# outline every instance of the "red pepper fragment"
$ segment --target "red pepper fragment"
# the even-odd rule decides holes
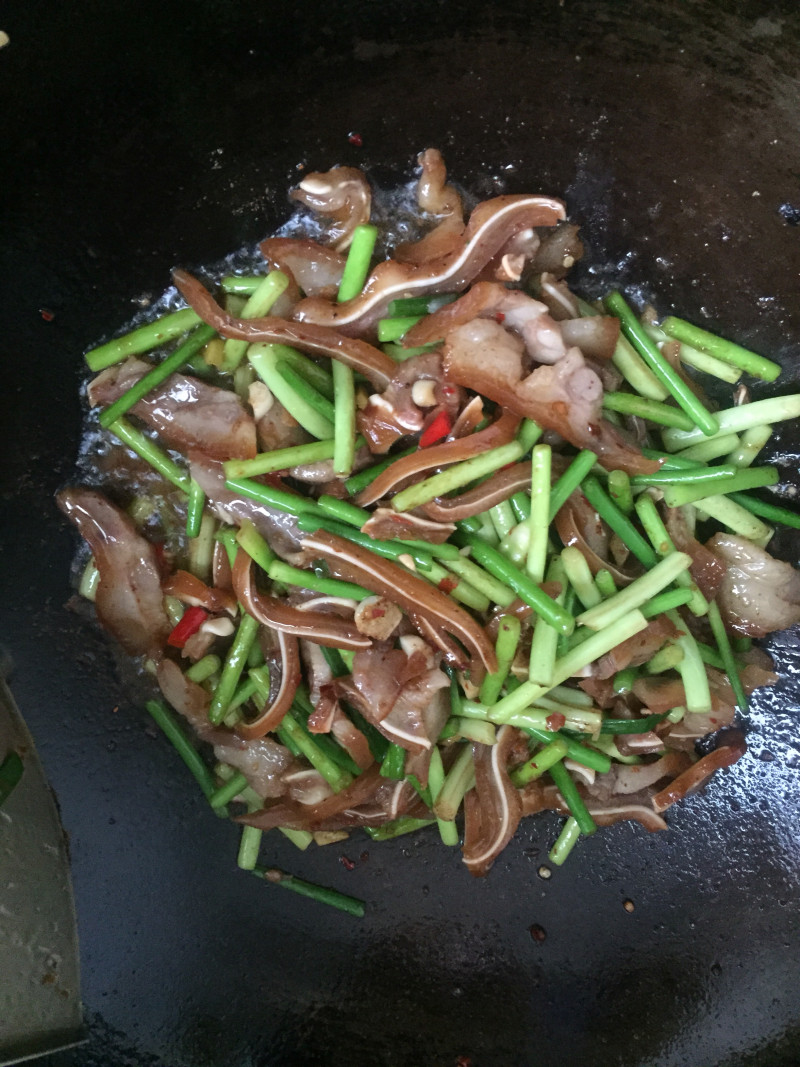
[[[208,612],[200,606],[189,606],[167,638],[167,644],[172,647],[183,648],[187,640],[198,631],[208,616]]]
[[[419,439],[419,446],[423,448],[436,443],[446,437],[452,429],[452,422],[450,417],[446,411],[440,411],[422,433]]]
[[[561,713],[551,713],[546,719],[546,725],[548,730],[552,732],[556,732],[562,729],[566,723],[566,717]]]
[[[446,577],[441,579],[438,585],[438,589],[443,592],[448,593],[452,592],[458,586],[458,578]]]
[[[505,313],[501,312],[496,312],[495,318],[498,324],[502,324],[505,320]]]
[[[54,318],[54,312],[47,308],[40,308],[40,314],[42,319],[46,322],[51,322]]]
[[[351,132],[348,136],[349,143],[357,147],[363,147],[363,139],[360,133],[355,132]]]

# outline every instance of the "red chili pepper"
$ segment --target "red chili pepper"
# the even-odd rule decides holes
[[[450,432],[452,428],[452,422],[450,417],[446,411],[440,411],[428,426],[422,433],[419,440],[419,446],[423,448],[436,443],[446,437]]]
[[[40,311],[41,318],[46,322],[51,322],[54,318],[54,313],[50,309],[46,308],[41,308]]]
[[[566,717],[561,713],[556,712],[549,715],[546,719],[546,726],[549,731],[556,732],[560,730],[566,725]]]
[[[438,585],[438,589],[443,592],[448,593],[452,592],[458,586],[458,579],[449,577],[446,577],[441,579]]]
[[[502,324],[505,320],[505,313],[497,312],[495,316],[496,320],[498,324]]]
[[[360,133],[355,132],[351,132],[348,136],[349,143],[357,147],[363,147],[363,139]]]
[[[167,644],[176,648],[183,648],[186,642],[193,634],[197,632],[208,616],[208,612],[200,606],[190,606],[185,611],[182,617],[173,629],[167,638]]]

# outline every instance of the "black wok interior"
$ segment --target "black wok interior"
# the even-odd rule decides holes
[[[173,753],[126,691],[104,636],[66,606],[74,539],[53,506],[53,491],[69,477],[79,441],[82,351],[132,316],[137,299],[163,291],[172,266],[208,263],[270,232],[288,216],[287,189],[307,169],[359,164],[383,187],[411,179],[416,152],[431,144],[443,150],[453,178],[478,196],[529,190],[564,195],[590,249],[580,278],[589,293],[617,284],[781,360],[788,369],[776,388],[797,391],[800,372],[800,140],[800,16],[796,4],[694,0],[352,1],[346,4],[134,0],[127,4],[12,0],[0,10],[2,132],[0,265],[2,612],[0,636],[16,662],[11,686],[40,748],[71,842],[90,1040],[82,1050],[53,1057],[51,1067],[431,1067],[532,1065],[778,1067],[800,1060],[800,773],[798,643],[795,631],[772,641],[783,682],[753,703],[747,758],[669,816],[670,832],[651,836],[629,824],[596,834],[547,882],[536,875],[559,825],[551,815],[528,820],[486,881],[475,881],[431,831],[378,846],[357,835],[342,845],[300,853],[282,838],[264,844],[271,862],[368,900],[362,922],[262,884],[236,870],[237,831],[214,817]],[[797,430],[775,435],[787,491],[799,483]],[[776,550],[797,564],[797,538],[780,536]]]

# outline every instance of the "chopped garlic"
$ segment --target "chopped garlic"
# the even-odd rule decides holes
[[[224,342],[222,338],[217,337],[211,339],[206,345],[202,351],[203,359],[207,365],[219,368],[222,366],[224,358]]]
[[[254,417],[257,421],[269,412],[273,406],[274,398],[272,393],[265,383],[257,381],[250,384],[248,388],[248,401],[253,411]]]
[[[419,652],[428,653],[429,647],[422,637],[415,635],[404,635],[399,638],[400,646],[403,652],[409,657],[415,652]]]
[[[393,412],[394,410],[393,405],[382,396],[379,394],[372,394],[369,398],[369,402],[370,404],[388,411]]]
[[[435,382],[430,379],[417,379],[412,386],[412,401],[419,407],[432,407],[436,405],[435,388]]]
[[[224,617],[211,618],[202,623],[200,630],[202,632],[223,637],[230,636],[234,631],[234,625],[231,619]]]

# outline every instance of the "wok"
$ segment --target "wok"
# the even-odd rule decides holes
[[[619,283],[785,362],[784,388],[798,389],[800,148],[795,130],[800,94],[800,16],[794,3],[614,2],[305,3],[133,2],[14,3],[1,16],[11,42],[0,54],[3,101],[2,472],[2,635],[17,663],[13,686],[60,801],[70,839],[82,946],[83,992],[91,1036],[86,1048],[51,1059],[51,1065],[418,1067],[525,1065],[779,1067],[800,1058],[800,858],[797,633],[771,641],[784,680],[753,703],[747,758],[669,816],[670,832],[652,836],[626,824],[591,837],[548,882],[536,875],[558,826],[550,815],[527,821],[486,881],[474,881],[432,832],[378,846],[362,838],[300,854],[287,841],[269,841],[271,862],[369,901],[363,922],[264,885],[235,870],[236,832],[212,815],[167,744],[153,734],[101,635],[65,607],[73,536],[55,512],[51,494],[70,474],[79,439],[81,352],[166,286],[170,266],[207,263],[269,232],[289,214],[285,191],[304,167],[362,164],[379,185],[409,179],[415,153],[429,144],[443,149],[453,177],[478,196],[516,190],[563,194],[589,245],[582,281],[591,292]],[[798,435],[789,427],[775,436],[787,483],[797,484]],[[776,549],[797,563],[797,539],[781,536]]]

